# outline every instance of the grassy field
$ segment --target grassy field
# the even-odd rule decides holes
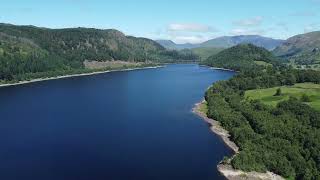
[[[295,97],[299,99],[301,98],[303,94],[305,94],[309,97],[310,97],[311,102],[305,103],[308,104],[312,107],[318,110],[320,110],[320,86],[319,84],[307,83],[299,83],[301,84],[296,84],[293,86],[285,86],[272,88],[264,89],[250,90],[245,92],[245,97],[250,100],[257,99],[261,100],[264,103],[270,105],[275,106],[280,102],[284,100],[287,100],[291,96]],[[274,96],[278,88],[281,88],[282,94],[281,96]]]
[[[267,66],[265,67],[269,66],[273,66],[271,65],[273,64],[262,61],[254,61],[254,63],[258,64],[256,65]]]

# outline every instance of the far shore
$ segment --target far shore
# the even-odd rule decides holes
[[[278,175],[271,172],[262,173],[256,172],[246,172],[239,170],[234,169],[230,164],[231,160],[235,155],[239,153],[239,147],[232,141],[231,141],[229,132],[222,127],[219,122],[208,117],[206,113],[201,111],[201,105],[207,102],[204,100],[196,104],[192,110],[193,114],[194,113],[200,117],[207,122],[210,126],[211,131],[218,135],[223,141],[235,154],[233,157],[229,158],[226,162],[221,161],[217,166],[218,171],[227,179],[230,180],[284,180],[284,178]]]
[[[210,69],[219,70],[227,71],[234,72],[239,72],[231,69],[224,68],[214,67],[213,67],[206,65],[201,65],[199,66],[204,66],[210,68]]]
[[[69,78],[73,77],[88,76],[92,75],[108,73],[113,72],[130,71],[137,70],[148,69],[161,68],[165,66],[151,66],[149,67],[142,67],[132,68],[116,70],[111,70],[101,71],[97,70],[96,72],[87,73],[75,74],[66,75],[53,77],[41,78],[33,79],[29,81],[21,81],[16,83],[0,84],[0,89],[1,87],[16,86],[26,84],[39,82],[44,81],[59,79]]]
[[[222,68],[214,67],[210,67],[211,69],[218,70],[222,70],[226,71],[237,72],[237,71],[230,69]]]

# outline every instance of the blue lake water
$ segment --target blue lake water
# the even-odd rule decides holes
[[[223,157],[232,153],[223,143],[221,139],[211,132],[207,124],[200,118],[191,112],[193,105],[201,100],[207,87],[216,81],[230,78],[235,74],[227,71],[214,70],[196,65],[170,65],[164,68],[111,73],[47,81],[10,87],[0,88],[0,180],[7,180],[153,180],[202,180],[223,179],[216,169],[216,165]]]

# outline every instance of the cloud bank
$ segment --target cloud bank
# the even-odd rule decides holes
[[[174,24],[170,24],[167,29],[169,30],[167,31],[174,31],[191,32],[211,32],[216,31],[216,29],[207,25],[195,23],[172,23]]]

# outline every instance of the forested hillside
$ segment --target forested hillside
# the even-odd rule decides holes
[[[233,168],[249,171],[264,171],[268,170],[287,178],[300,179],[316,179],[320,177],[320,163],[319,159],[320,151],[320,113],[293,96],[289,100],[280,102],[276,107],[269,106],[264,104],[259,101],[247,101],[244,97],[244,91],[259,88],[266,88],[285,85],[290,85],[296,82],[310,82],[319,83],[320,74],[318,72],[296,71],[279,71],[270,69],[265,72],[259,69],[241,73],[231,80],[217,83],[212,86],[206,93],[206,98],[209,110],[208,116],[219,121],[225,129],[229,131],[232,137],[231,138],[240,148],[240,152],[232,161]]]
[[[200,47],[198,48],[194,48],[190,50],[195,54],[199,56],[200,60],[200,61],[204,61],[208,59],[208,57],[215,55],[225,49],[223,48],[207,47]]]
[[[84,69],[83,63],[85,60],[94,61],[106,61],[117,60],[135,62],[159,62],[190,59],[198,58],[191,53],[182,53],[172,50],[167,50],[159,44],[149,39],[126,36],[118,30],[104,30],[84,28],[56,29],[50,29],[31,26],[18,26],[7,24],[0,24],[0,80],[7,81],[13,80],[17,78],[22,79],[24,74],[54,71],[66,71]]]
[[[268,105],[259,100],[251,100],[245,96],[247,90],[251,90],[278,87],[288,87],[286,91],[290,92],[291,86],[298,87],[299,83],[309,83],[320,84],[320,72],[311,70],[296,70],[276,63],[268,66],[261,66],[251,65],[256,60],[267,62],[271,62],[274,58],[267,52],[261,49],[250,46],[246,48],[240,46],[231,48],[208,60],[217,60],[209,64],[215,66],[217,65],[238,70],[238,74],[230,80],[217,82],[207,91],[205,96],[208,106],[207,116],[218,121],[219,121],[224,128],[230,132],[232,141],[236,143],[240,151],[235,157],[231,159],[231,165],[236,169],[240,169],[246,171],[256,171],[261,172],[270,171],[289,179],[297,179],[316,180],[320,178],[320,112],[308,105],[306,101],[307,94],[301,97],[292,92],[289,99],[280,101],[275,105]],[[282,94],[281,89],[274,92],[273,96],[282,98],[287,96],[287,94]],[[240,62],[241,66],[236,66],[236,62]],[[230,52],[229,56],[226,52]],[[230,57],[231,61],[227,61]]]
[[[210,66],[231,69],[235,70],[246,69],[251,68],[264,62],[266,64],[271,64],[278,63],[277,59],[267,50],[263,48],[258,47],[251,44],[241,44],[222,51],[217,54],[212,56],[207,59],[204,63]]]

